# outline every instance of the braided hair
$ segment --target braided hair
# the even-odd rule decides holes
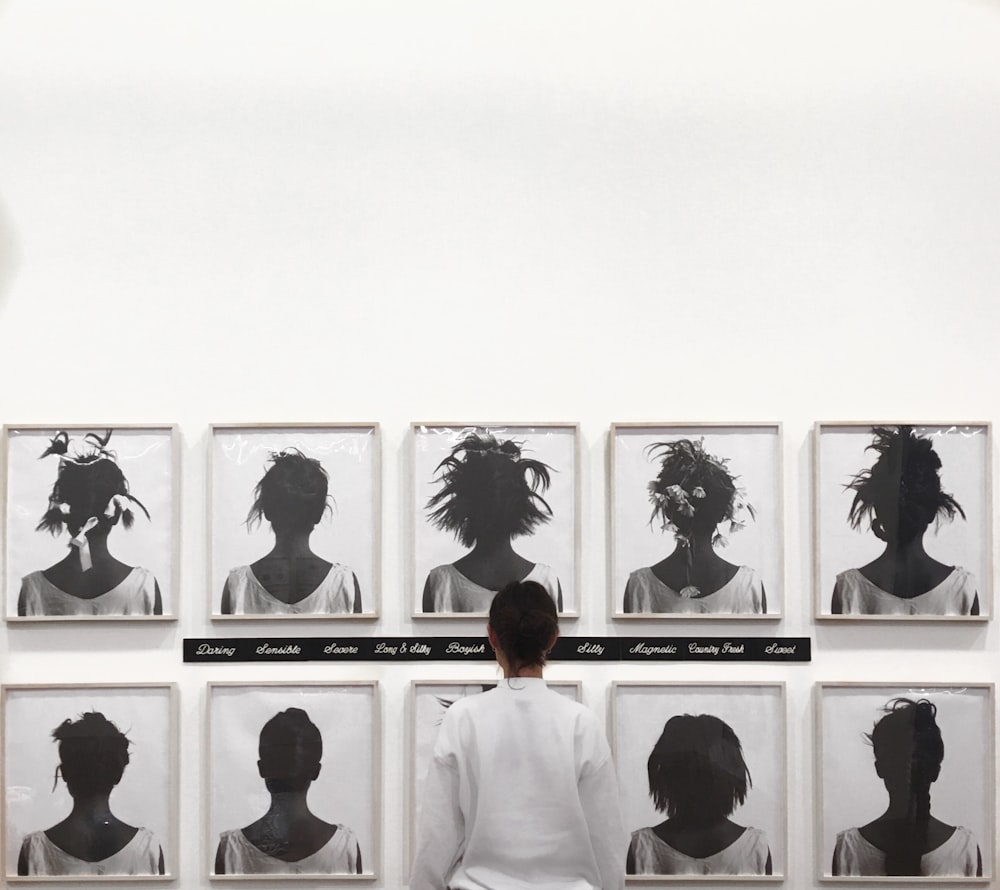
[[[498,439],[490,433],[473,431],[466,434],[437,466],[435,482],[441,483],[441,488],[427,502],[431,523],[439,529],[452,532],[463,546],[470,548],[480,539],[510,538],[530,534],[539,524],[549,521],[553,510],[541,495],[549,488],[551,467],[538,460],[522,457],[523,443]]]
[[[885,713],[867,736],[873,747],[880,774],[897,770],[908,778],[910,797],[906,820],[894,826],[891,840],[886,851],[886,875],[921,875],[921,859],[927,844],[930,815],[930,786],[938,777],[944,755],[944,746],[940,730],[936,722],[937,707],[927,699],[913,700],[897,696],[882,708]]]

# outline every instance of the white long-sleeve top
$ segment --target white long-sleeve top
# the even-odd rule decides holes
[[[595,715],[583,706],[549,690],[541,678],[514,678],[503,681],[493,690],[455,702],[443,718],[425,785],[418,830],[418,843],[411,876],[410,890],[622,890],[628,838],[624,831],[615,771],[607,741]]]

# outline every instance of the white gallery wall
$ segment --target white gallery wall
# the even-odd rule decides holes
[[[813,422],[857,420],[997,421],[1000,318],[1000,4],[994,0],[563,2],[435,2],[0,0],[0,421],[7,423],[177,423],[183,440],[177,621],[139,625],[0,625],[0,682],[176,682],[180,688],[180,867],[175,887],[204,888],[216,839],[208,837],[205,745],[207,681],[380,680],[382,823],[376,887],[396,888],[406,881],[409,681],[495,677],[487,665],[182,665],[181,638],[216,635],[473,634],[479,623],[414,618],[408,546],[410,421],[579,421],[581,428],[580,618],[564,625],[565,634],[769,634],[814,638],[810,665],[553,665],[552,678],[582,681],[583,700],[604,716],[612,679],[787,682],[789,795],[786,885],[812,888],[829,840],[815,838],[813,684],[843,681],[993,683],[1000,675],[998,619],[973,624],[814,623],[811,494]],[[782,421],[784,431],[784,617],[772,622],[612,621],[607,583],[607,435],[612,421]],[[248,624],[210,622],[206,480],[210,422],[378,421],[383,438],[381,615],[377,622]]]

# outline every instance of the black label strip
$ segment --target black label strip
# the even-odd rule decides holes
[[[304,638],[186,638],[183,644],[184,662],[189,663],[249,662],[346,661],[351,662],[494,661],[493,654],[484,637],[308,637]],[[560,637],[550,656],[550,661],[691,661],[742,662],[809,662],[811,658],[811,639],[804,637]]]

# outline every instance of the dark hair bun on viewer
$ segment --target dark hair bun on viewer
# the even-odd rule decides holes
[[[513,667],[541,666],[545,663],[548,652],[558,631],[558,620],[556,606],[552,598],[543,586],[533,581],[511,582],[497,593],[491,604],[489,615],[489,623],[503,653]]]

